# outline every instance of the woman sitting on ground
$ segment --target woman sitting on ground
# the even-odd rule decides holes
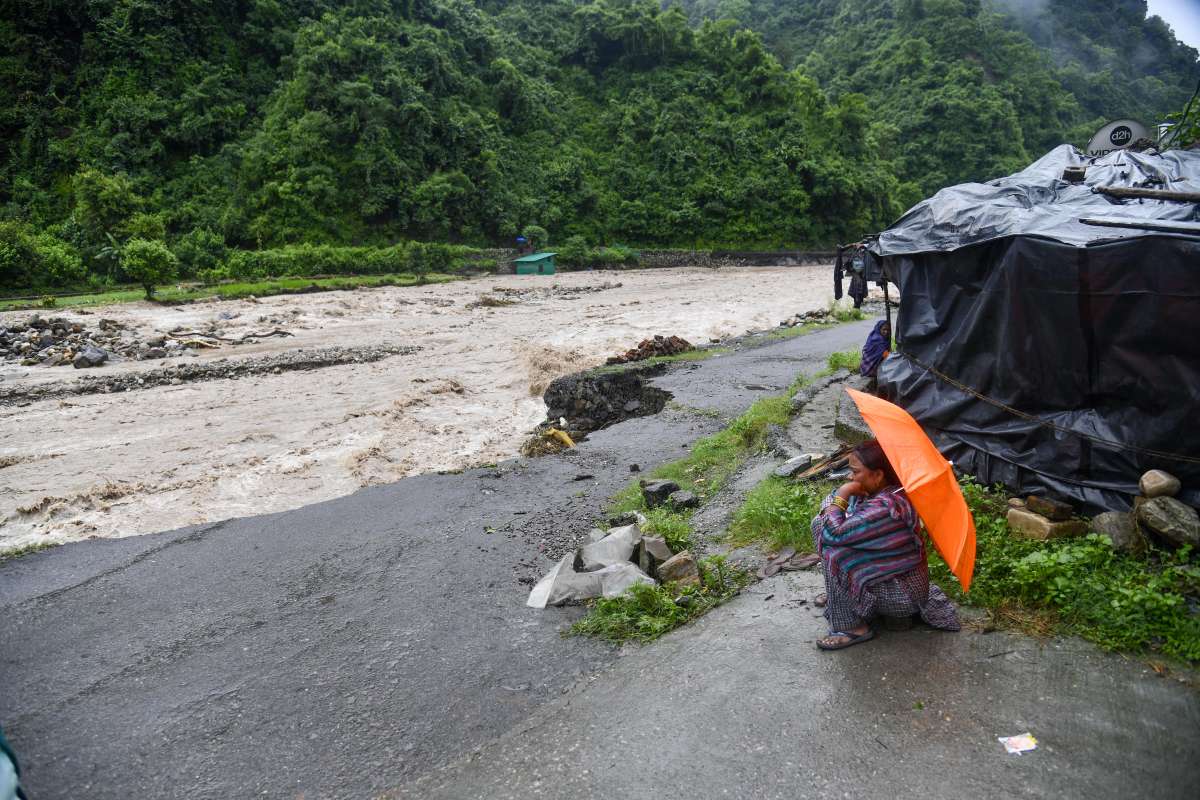
[[[817,641],[817,647],[826,650],[840,649],[869,640],[875,635],[869,623],[879,615],[909,621],[915,613],[932,627],[955,632],[960,628],[955,608],[939,587],[929,582],[928,565],[918,517],[879,443],[872,439],[856,447],[849,456],[850,480],[829,495],[812,524],[813,539],[824,568],[826,591],[825,615],[830,627],[829,635]]]

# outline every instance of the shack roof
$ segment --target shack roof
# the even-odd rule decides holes
[[[1135,152],[1122,149],[1097,158],[1088,157],[1069,144],[1060,145],[1018,173],[985,183],[966,183],[946,188],[913,207],[881,235],[871,249],[880,256],[949,251],[1009,236],[1035,236],[1081,247],[1098,241],[1164,234],[1151,229],[1083,223],[1084,218],[1100,218],[1137,224],[1152,221],[1200,222],[1200,204],[1156,199],[1121,199],[1096,192],[1097,187],[1144,188],[1193,193],[1200,192],[1200,151]],[[1062,179],[1066,167],[1085,167],[1085,180],[1075,184]]]
[[[515,262],[537,262],[556,256],[557,252],[539,252],[515,259]]]

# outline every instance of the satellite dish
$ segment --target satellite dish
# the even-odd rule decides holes
[[[1143,124],[1131,119],[1120,119],[1111,122],[1104,126],[1093,136],[1087,148],[1087,155],[1094,157],[1103,156],[1115,150],[1124,149],[1140,139],[1149,137],[1149,132]]]

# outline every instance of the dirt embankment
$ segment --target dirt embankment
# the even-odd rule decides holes
[[[717,269],[683,269],[493,277],[429,287],[391,288],[168,306],[133,304],[57,315],[90,328],[100,316],[117,322],[128,337],[153,341],[179,330],[204,332],[217,345],[194,348],[187,359],[112,360],[90,371],[6,362],[0,366],[0,549],[38,542],[140,534],[208,521],[285,510],[419,472],[460,468],[514,456],[527,432],[546,417],[541,392],[557,377],[598,364],[653,334],[679,335],[697,344],[770,327],[799,312],[823,306],[831,299],[830,274],[826,267]],[[30,313],[0,313],[0,325],[14,326]],[[269,329],[292,334],[260,340],[246,334]]]

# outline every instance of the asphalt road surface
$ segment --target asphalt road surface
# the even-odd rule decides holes
[[[608,645],[559,635],[581,611],[526,609],[527,583],[551,566],[550,554],[580,540],[614,494],[631,480],[630,463],[645,470],[679,457],[690,442],[717,429],[764,394],[763,386],[785,387],[799,374],[818,372],[829,352],[860,347],[872,323],[865,321],[675,367],[654,383],[673,393],[676,405],[653,417],[633,419],[594,434],[574,452],[451,475],[423,475],[296,510],[126,539],[69,544],[0,564],[0,721],[21,758],[34,798],[354,798],[371,797],[419,779],[504,736],[551,702],[609,670],[619,654]]]

